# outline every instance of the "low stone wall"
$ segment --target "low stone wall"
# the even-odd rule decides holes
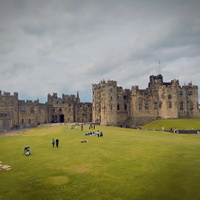
[[[194,129],[190,130],[178,130],[178,133],[183,134],[192,134],[196,133],[197,135],[198,131],[200,134],[200,129]]]
[[[157,131],[167,132],[171,132],[181,134],[199,134],[200,136],[200,129],[196,129],[186,130],[181,130],[177,129],[175,130],[168,130],[154,129],[139,129],[142,130]]]

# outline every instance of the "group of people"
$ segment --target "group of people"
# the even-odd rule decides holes
[[[98,130],[96,134],[97,134],[98,137],[103,137],[103,132],[101,132]]]
[[[54,147],[55,143],[57,148],[59,145],[59,139],[57,138],[58,139],[53,140],[55,139],[52,139],[52,147]]]
[[[100,132],[99,130],[95,133],[96,132],[83,133],[83,135],[85,135],[96,136],[97,135],[99,137],[103,137],[103,132]]]
[[[91,129],[95,129],[95,124],[93,125],[94,124],[90,124],[88,128]]]

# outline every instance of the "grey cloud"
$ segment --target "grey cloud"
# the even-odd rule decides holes
[[[161,61],[161,71],[166,79],[180,78],[185,82],[194,79],[194,83],[198,84],[199,43],[200,24],[199,22],[200,12],[199,1],[195,0],[187,1],[183,0],[171,1],[161,1],[157,0],[149,1],[143,0],[139,1],[129,0],[120,1],[120,0],[99,1],[79,0],[51,0],[47,2],[42,0],[29,1],[19,0],[0,1],[0,59],[1,63],[0,70],[2,76],[0,80],[1,89],[10,91],[14,90],[22,93],[28,97],[44,98],[49,92],[68,93],[72,93],[78,90],[88,95],[83,95],[86,99],[91,92],[91,83],[96,83],[103,79],[113,79],[118,81],[121,86],[130,88],[132,84],[142,87],[146,87],[148,82],[148,76],[159,72],[158,67],[158,61]]]

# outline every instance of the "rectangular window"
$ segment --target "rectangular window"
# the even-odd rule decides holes
[[[168,95],[168,99],[172,99],[172,95]]]
[[[180,110],[183,110],[183,102],[180,102]]]
[[[168,104],[167,102],[168,108],[172,108],[172,102],[168,102]]]
[[[20,109],[20,111],[25,111],[25,107],[23,106],[21,106]]]
[[[139,100],[138,105],[138,109],[141,110],[142,108],[142,102],[143,101]]]
[[[124,108],[126,111],[127,109],[127,105],[125,103]]]
[[[193,106],[193,102],[190,102],[190,110],[193,110],[195,108]]]
[[[162,102],[160,100],[159,105],[160,110],[162,107]]]
[[[6,117],[7,115],[7,113],[0,113],[0,117]]]
[[[148,109],[148,101],[145,101],[144,105],[145,109]]]
[[[154,109],[157,109],[158,108],[157,103],[158,102],[154,102]]]

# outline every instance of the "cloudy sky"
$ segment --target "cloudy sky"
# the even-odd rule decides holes
[[[102,80],[116,80],[119,86],[130,90],[132,85],[138,85],[140,89],[145,89],[148,84],[150,75],[162,74],[165,81],[170,81],[178,78],[181,85],[191,82],[200,87],[200,0],[141,0],[0,0],[0,90],[10,92],[19,92],[19,99],[25,99],[32,100],[39,99],[41,103],[47,101],[47,95],[56,92],[60,98],[63,94],[75,94],[78,90],[82,102],[92,101],[92,83],[98,83]]]

